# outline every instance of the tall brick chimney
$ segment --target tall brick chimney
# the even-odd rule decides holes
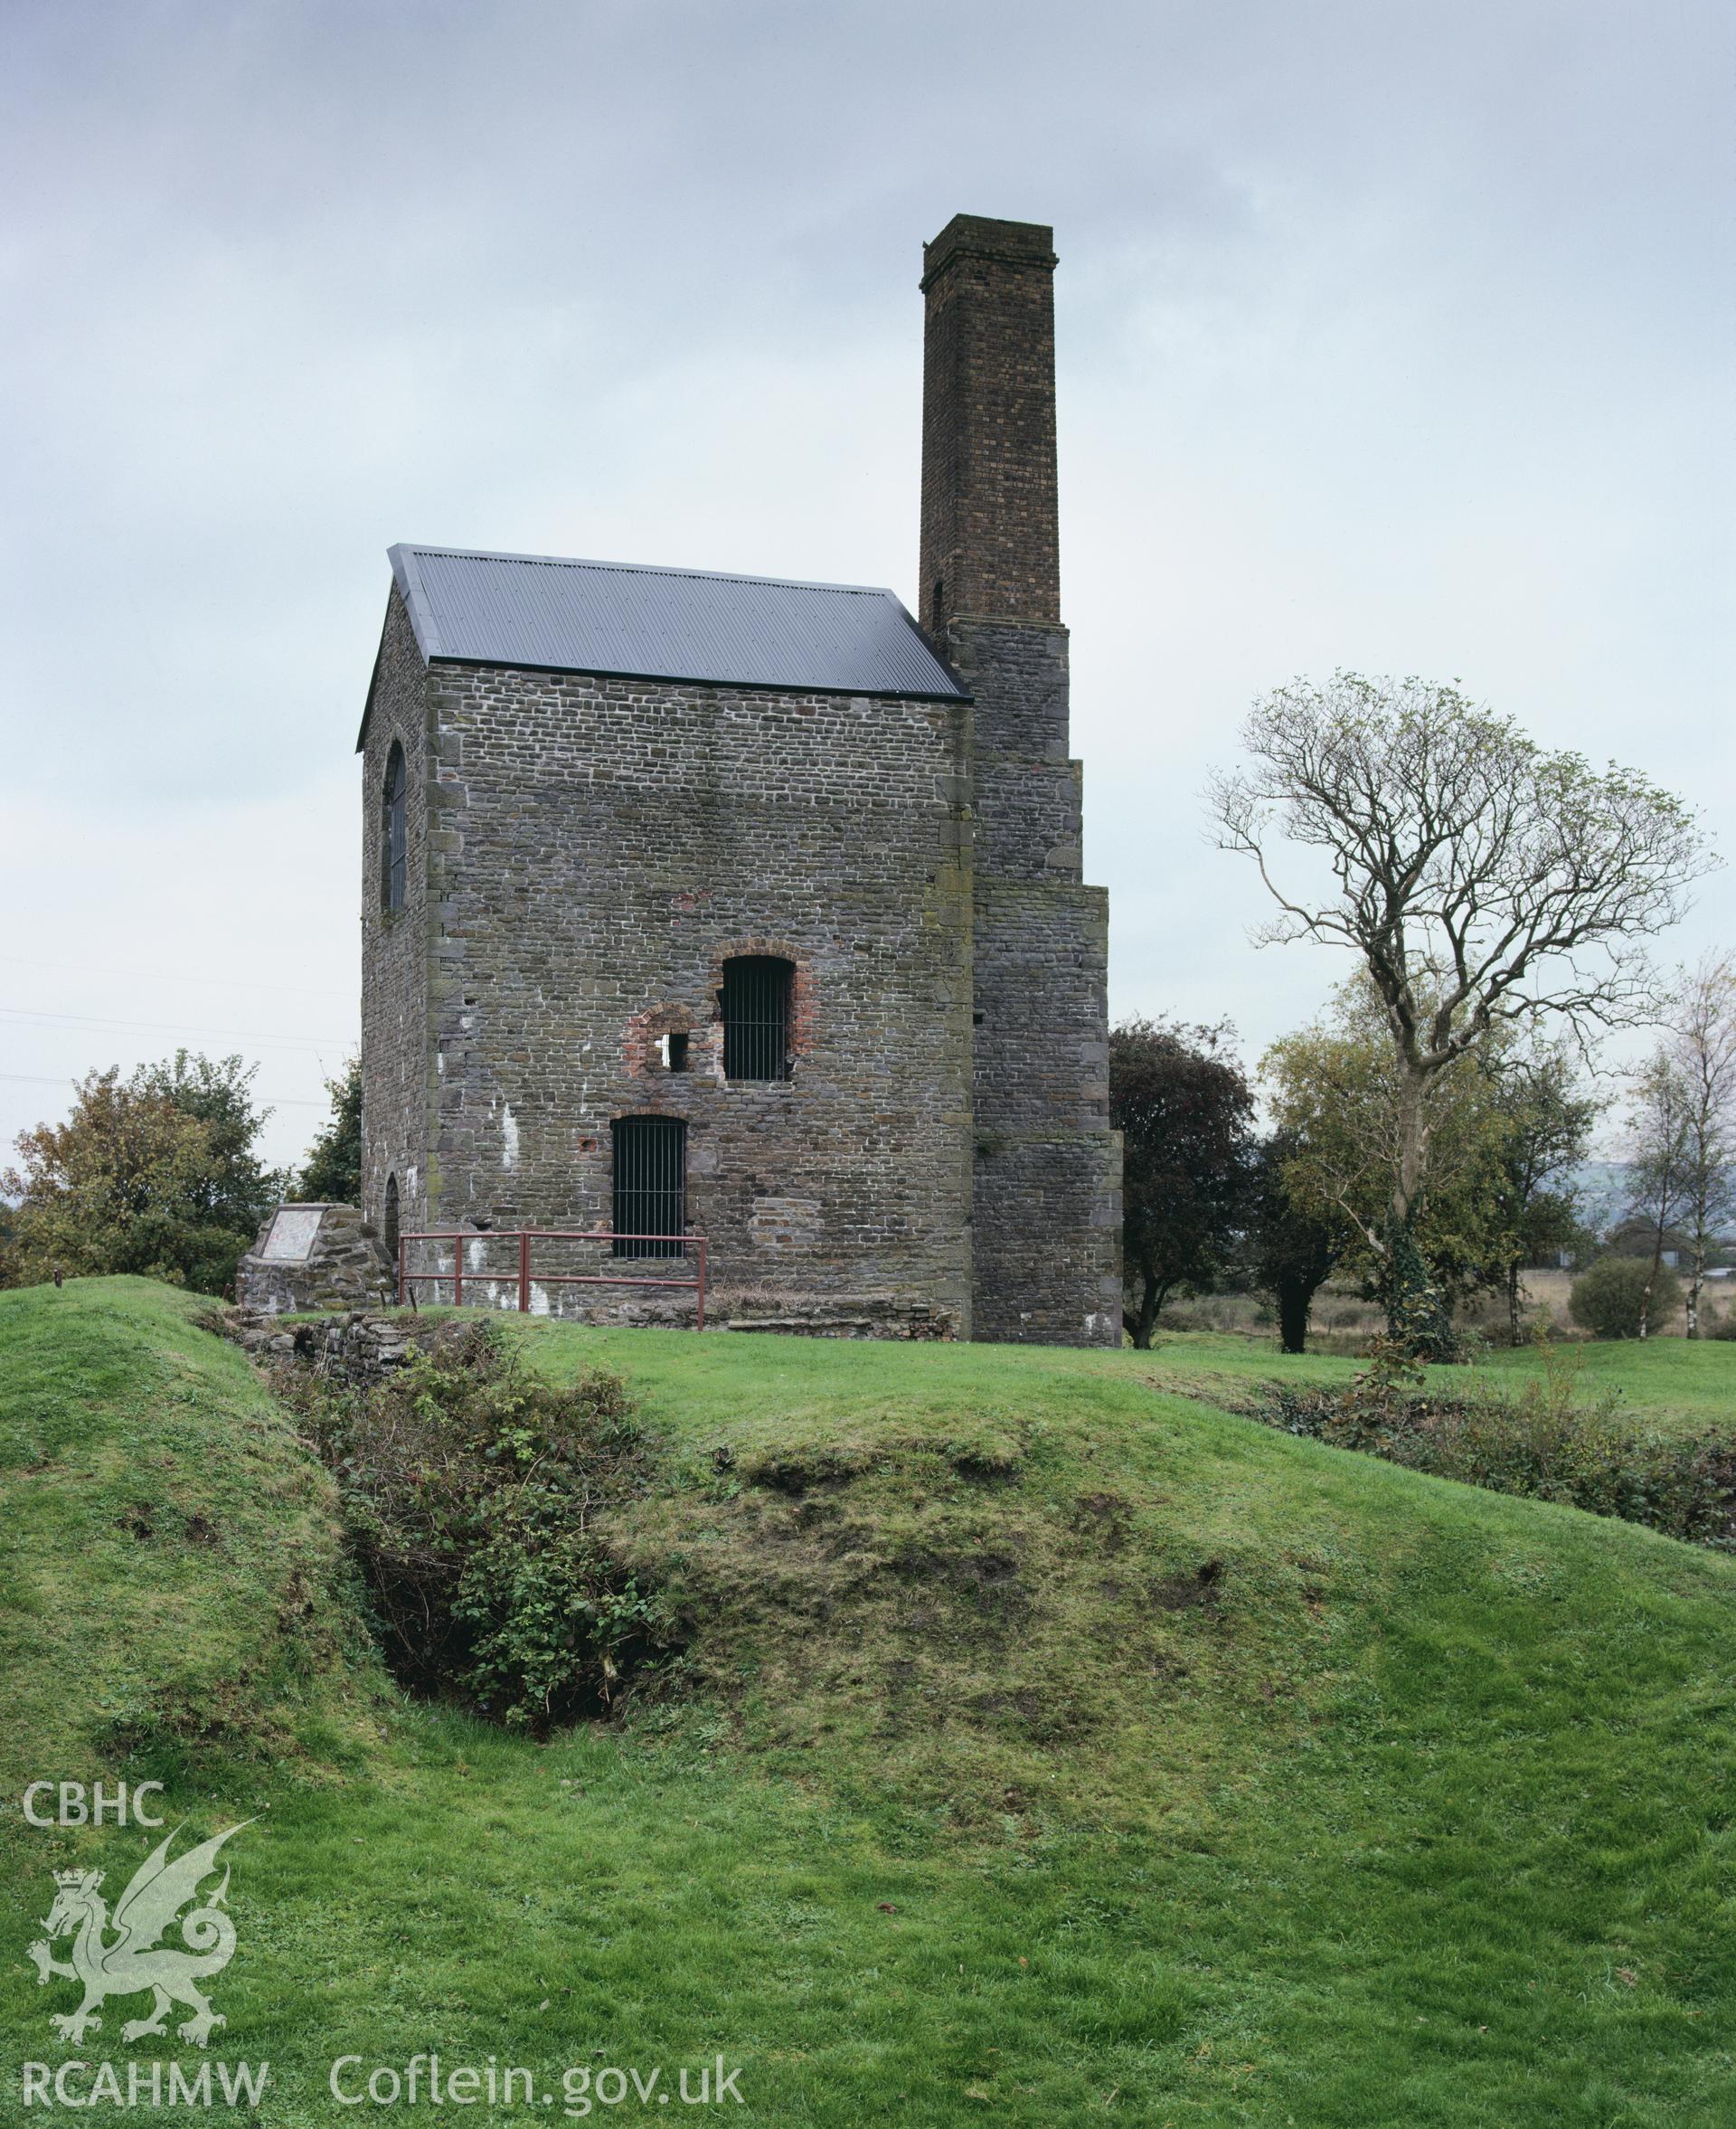
[[[1081,882],[1081,765],[1070,758],[1068,637],[1060,614],[1052,275],[1056,261],[1049,226],[958,215],[924,250],[926,314],[920,613],[969,690],[967,840],[972,936],[972,1334],[980,1339],[1118,1346],[1121,1331],[1119,1136],[1109,1129],[1106,894]]]
[[[1052,274],[1056,263],[1051,227],[960,214],[923,249],[926,309],[920,602],[924,623],[944,639],[955,618],[1057,625],[1060,620]]]

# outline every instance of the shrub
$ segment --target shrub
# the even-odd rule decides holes
[[[1581,1394],[1581,1355],[1566,1348],[1541,1347],[1541,1373],[1512,1397],[1492,1388],[1447,1396],[1426,1389],[1422,1371],[1394,1341],[1380,1340],[1368,1365],[1345,1389],[1277,1389],[1257,1415],[1278,1427],[1483,1489],[1556,1502],[1645,1525],[1685,1541],[1736,1551],[1736,1434],[1718,1431],[1688,1440],[1634,1434],[1618,1422],[1618,1398],[1613,1392],[1589,1400]]]
[[[47,1124],[17,1138],[20,1166],[0,1174],[0,1197],[12,1199],[0,1260],[0,1284],[35,1284],[61,1273],[81,1276],[134,1273],[216,1295],[228,1287],[275,1192],[275,1179],[263,1174],[250,1150],[264,1121],[252,1112],[249,1072],[236,1057],[216,1064],[179,1052],[172,1064],[141,1068],[123,1083],[117,1068],[86,1075],[64,1124]]]
[[[643,1586],[609,1543],[607,1512],[646,1490],[650,1471],[645,1434],[618,1377],[600,1369],[559,1389],[526,1374],[492,1322],[444,1326],[431,1351],[413,1348],[403,1367],[373,1390],[335,1392],[302,1375],[279,1386],[308,1418],[322,1454],[339,1481],[349,1542],[368,1588],[387,1660],[401,1680],[420,1691],[455,1691],[495,1720],[541,1733],[559,1720],[608,1708],[675,1645],[675,1609],[664,1594]]]
[[[1646,1259],[1605,1255],[1575,1280],[1570,1291],[1569,1311],[1575,1323],[1605,1339],[1637,1337],[1642,1303],[1650,1267]],[[1652,1288],[1648,1328],[1655,1332],[1683,1306],[1680,1281],[1668,1265],[1659,1265]]]

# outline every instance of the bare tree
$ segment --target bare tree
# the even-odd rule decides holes
[[[1682,1222],[1690,1254],[1685,1334],[1697,1339],[1707,1254],[1717,1232],[1736,1212],[1736,956],[1708,956],[1685,976],[1672,1015],[1670,1054],[1684,1112]]]
[[[1479,1061],[1494,1080],[1495,1105],[1505,1127],[1501,1136],[1494,1197],[1503,1232],[1504,1281],[1507,1302],[1509,1343],[1516,1348],[1525,1343],[1522,1311],[1524,1267],[1543,1262],[1545,1253],[1568,1247],[1579,1234],[1580,1205],[1572,1172],[1584,1157],[1601,1104],[1575,1076],[1575,1058],[1566,1040],[1548,1041],[1535,1029],[1504,1052],[1491,1046]]]
[[[1430,1289],[1410,1234],[1429,1165],[1429,1083],[1502,1027],[1558,1015],[1580,1028],[1642,1020],[1655,1010],[1659,988],[1642,942],[1680,917],[1687,885],[1711,864],[1694,811],[1637,771],[1596,771],[1579,754],[1545,752],[1514,723],[1472,703],[1456,688],[1338,673],[1324,686],[1298,680],[1258,704],[1242,729],[1249,763],[1214,779],[1208,793],[1220,847],[1252,856],[1280,912],[1260,941],[1312,939],[1344,945],[1360,956],[1379,998],[1400,1070],[1398,1131],[1383,1243],[1389,1267],[1387,1311],[1396,1332],[1416,1336],[1415,1314]],[[1312,886],[1279,882],[1275,854],[1281,841],[1320,854],[1327,875]]]
[[[1642,1224],[1650,1239],[1649,1264],[1640,1302],[1638,1335],[1643,1340],[1650,1334],[1652,1297],[1670,1235],[1688,1206],[1690,1088],[1670,1045],[1665,1045],[1635,1074],[1635,1091],[1627,1130],[1630,1217]]]

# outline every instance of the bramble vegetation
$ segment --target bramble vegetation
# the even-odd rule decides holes
[[[1736,1426],[1714,1427],[1695,1434],[1659,1434],[1625,1424],[1617,1394],[1587,1386],[1578,1350],[1543,1346],[1540,1368],[1510,1390],[1483,1382],[1467,1389],[1429,1386],[1424,1369],[1399,1341],[1383,1340],[1346,1386],[1272,1389],[1252,1406],[1258,1415],[1290,1432],[1489,1490],[1562,1504],[1640,1524],[1685,1541],[1736,1551]]]
[[[396,1676],[422,1692],[450,1695],[509,1727],[544,1736],[552,1724],[609,1708],[668,1655],[677,1633],[669,1600],[637,1581],[606,1536],[608,1513],[645,1492],[652,1468],[646,1436],[618,1376],[596,1368],[557,1388],[527,1373],[492,1320],[446,1324],[429,1348],[411,1347],[405,1367],[368,1390],[337,1390],[291,1367],[278,1375],[278,1395],[302,1415],[339,1486],[348,1543],[364,1578],[385,1657]]]

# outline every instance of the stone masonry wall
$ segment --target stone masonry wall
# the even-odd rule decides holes
[[[1066,760],[1066,633],[1059,628],[954,620],[947,640],[956,666],[977,698],[972,722],[975,808],[973,908],[975,1008],[974,1336],[986,1339],[1118,1345],[1121,1337],[1120,1148],[1109,1119],[1107,1018],[1108,904],[1104,891],[1080,884],[1080,763]]]
[[[689,1227],[708,1235],[722,1319],[767,1329],[827,1327],[835,1335],[951,1335],[1112,1344],[1119,1340],[1119,1140],[1108,1127],[1106,898],[1080,883],[1080,766],[1069,758],[1066,634],[1060,622],[1051,231],[961,215],[927,249],[920,612],[976,695],[975,706],[677,685],[439,662],[426,669],[397,595],[388,610],[363,744],[363,1206],[382,1228],[387,1178],[396,1177],[401,1226],[464,1227],[466,1279],[507,1277],[495,1228],[611,1225],[612,1119],[646,1113],[686,1121]],[[765,1085],[724,1083],[718,996],[725,957],[775,953],[796,964],[792,1079]],[[389,919],[379,907],[381,784],[394,736],[410,767],[407,905]],[[684,1320],[691,1296],[542,1284],[535,1304],[625,1320]],[[572,1252],[558,1269],[657,1273],[659,1263],[610,1265]],[[686,1070],[667,1067],[669,1037],[685,1036]]]
[[[392,590],[369,700],[363,752],[363,1206],[369,1222],[383,1235],[387,1178],[398,1179],[401,1225],[409,1230],[427,1224],[431,1059],[428,1034],[428,983],[439,944],[439,918],[429,893],[429,797],[434,771],[429,736],[426,669],[401,599]],[[394,740],[404,746],[408,772],[406,893],[403,909],[388,916],[382,907],[382,805],[387,761]]]
[[[315,1309],[377,1306],[392,1298],[393,1283],[379,1238],[359,1210],[343,1204],[303,1204],[285,1209],[319,1215],[317,1229],[308,1254],[303,1259],[273,1259],[264,1254],[278,1214],[269,1214],[259,1228],[253,1246],[239,1262],[235,1290],[238,1307],[263,1315]]]
[[[611,1225],[611,1119],[641,1113],[686,1120],[689,1226],[709,1237],[712,1279],[776,1316],[812,1304],[938,1308],[963,1331],[968,1324],[971,985],[963,705],[762,692],[437,663],[425,677],[430,769],[425,820],[411,809],[410,905],[388,926],[368,878],[367,1204],[376,1216],[386,1171],[398,1161],[404,1225],[582,1227]],[[726,956],[773,952],[795,963],[794,1070],[786,1083],[726,1083],[718,997]],[[414,692],[383,662],[365,753],[371,791],[384,770],[387,725],[411,721]],[[622,1290],[540,1287],[535,1304],[611,1316],[633,1298]],[[609,1262],[548,1247],[545,1267],[651,1275],[682,1266]],[[417,1128],[418,950],[426,959],[427,1127]],[[501,1252],[484,1238],[465,1247],[476,1272],[495,1269]],[[687,1036],[686,1070],[664,1066],[664,1036]]]

